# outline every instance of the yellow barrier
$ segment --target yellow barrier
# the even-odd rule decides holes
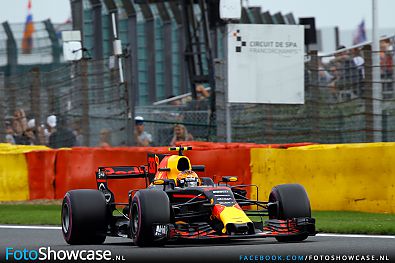
[[[22,145],[0,144],[0,201],[16,201],[29,200],[29,189],[28,174],[27,163],[26,158],[24,153],[29,152],[35,150],[45,150],[50,148],[43,146],[26,146]]]
[[[48,147],[39,145],[14,145],[6,143],[0,143],[0,154],[6,154],[8,153],[12,154],[19,153],[24,153],[33,151],[38,150],[51,150]]]
[[[375,212],[384,212],[395,213],[395,143],[373,143],[367,144],[323,145],[315,145],[285,149],[251,149],[251,170],[252,174],[251,183],[260,186],[259,196],[261,200],[267,199],[272,187],[278,184],[289,183],[299,183],[303,185],[308,193],[313,210],[340,210]]]
[[[15,201],[28,200],[29,198],[28,172],[26,159],[24,153],[18,153],[16,154],[0,154],[0,201]]]

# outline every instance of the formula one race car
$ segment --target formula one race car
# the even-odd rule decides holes
[[[72,190],[66,193],[62,206],[62,229],[65,241],[70,244],[102,244],[108,236],[130,237],[137,246],[160,246],[171,240],[180,239],[212,239],[274,237],[280,242],[301,241],[305,239],[310,235],[315,235],[315,221],[311,216],[310,202],[304,188],[297,184],[287,184],[275,186],[272,190],[267,202],[248,199],[247,190],[254,187],[258,190],[254,185],[230,185],[238,180],[232,176],[222,177],[221,181],[216,183],[209,177],[200,177],[195,173],[204,171],[204,165],[193,166],[187,157],[182,152],[192,147],[174,147],[169,149],[178,151],[178,155],[148,154],[148,166],[99,167],[96,174],[96,178],[98,190]],[[145,178],[147,188],[139,190],[129,190],[129,203],[116,203],[112,192],[107,186],[107,180],[123,178]],[[263,216],[269,217],[265,222]]]

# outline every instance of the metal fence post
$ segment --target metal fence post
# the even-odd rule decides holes
[[[365,62],[365,75],[363,95],[364,100],[365,104],[365,136],[366,140],[371,142],[374,140],[373,131],[373,91],[372,68],[372,55],[371,57],[372,50],[370,45],[366,45],[363,49]]]
[[[8,111],[9,109],[10,113],[16,109],[16,99],[15,88],[16,90],[15,84],[10,81],[10,76],[16,75],[17,69],[17,61],[18,57],[17,46],[13,33],[8,22],[3,22],[2,24],[5,32],[7,36],[7,40],[6,44],[7,48],[7,68],[5,73],[6,77],[6,81],[5,86],[7,87],[5,91],[5,95],[6,95],[9,106]]]
[[[48,81],[48,79],[46,84],[45,87],[47,94],[47,104],[48,102],[47,110],[49,115],[52,114],[54,114],[56,112],[55,105],[55,93],[54,86],[55,86],[52,82],[52,80]],[[47,73],[49,75],[47,78],[52,79],[52,76]]]
[[[128,119],[126,123],[126,143],[129,147],[135,144],[133,133],[134,135],[134,129],[135,121],[134,123],[135,107],[137,102],[138,86],[138,65],[137,52],[138,48],[137,43],[137,16],[135,8],[131,0],[122,0],[123,7],[127,13],[128,19],[128,44],[127,55],[125,59],[125,67],[127,86],[127,92],[128,96],[127,101],[127,114]]]
[[[102,22],[103,24],[102,17],[102,2],[99,0],[89,0],[92,7],[91,12],[92,16],[92,20],[93,40],[94,46],[92,54],[92,58],[97,61],[103,60],[103,35]],[[97,72],[100,74],[95,74],[94,81],[95,89],[94,93],[97,101],[104,97],[103,75],[98,72],[103,72],[104,68],[103,63],[93,63],[93,71]]]
[[[382,92],[383,90],[381,81],[380,64],[380,54],[379,56],[380,48],[380,44],[378,28],[378,0],[372,0],[372,21],[373,19],[372,28],[372,77],[373,83],[372,87],[373,89],[372,93],[373,97],[372,99],[373,107],[373,130],[374,142],[381,142],[382,140],[382,97],[383,99]]]
[[[84,36],[83,28],[84,26],[84,17],[83,12],[84,14],[83,0],[70,0],[71,10],[72,18],[73,30],[78,30],[80,31],[82,36]],[[83,42],[83,37],[82,40]]]
[[[149,94],[148,95],[148,99],[149,103],[155,102],[157,98],[156,89],[156,74],[155,59],[156,61],[155,54],[155,19],[149,4],[144,3],[140,5],[141,10],[145,21],[145,31],[146,43],[147,65],[147,81]]]
[[[44,23],[46,30],[48,33],[49,38],[51,42],[52,50],[53,62],[54,64],[58,64],[60,63],[61,49],[58,38],[56,34],[56,32],[50,19],[48,19],[44,21]]]
[[[172,71],[172,24],[170,15],[165,4],[166,3],[157,3],[156,5],[163,24],[163,36],[164,44],[163,48],[164,56],[164,80],[165,94],[165,98],[175,94],[173,94]]]
[[[0,72],[0,137],[0,142],[5,142],[5,119],[6,115],[5,108],[5,99],[4,80],[4,73],[2,72]]]
[[[173,14],[174,19],[177,25],[178,45],[179,54],[178,52],[179,73],[180,79],[179,78],[179,83],[180,87],[179,94],[183,94],[187,93],[190,89],[188,86],[189,80],[188,82],[187,75],[186,66],[184,52],[186,43],[182,18],[182,14],[180,10],[179,6],[177,2],[170,2],[169,5],[171,10]]]
[[[84,139],[83,144],[85,146],[90,146],[90,128],[89,107],[89,89],[88,68],[88,63],[87,59],[83,58],[79,63],[80,63],[81,80],[81,91],[82,115],[81,122],[82,120],[81,126],[83,138]]]
[[[30,96],[31,102],[31,108],[33,115],[33,117],[35,120],[36,127],[40,125],[41,121],[41,113],[40,92],[41,83],[40,76],[40,69],[37,67],[31,70],[32,83],[31,86],[31,98]]]
[[[93,34],[94,44],[93,55],[93,59],[98,60],[102,60],[103,58],[103,40],[102,19],[102,4],[100,0],[90,0],[90,2],[92,6],[92,18]]]
[[[319,68],[318,66],[319,62],[318,53],[315,49],[309,52],[310,58],[309,65],[310,71],[309,86],[308,84],[309,90],[309,94],[310,100],[307,105],[308,113],[310,121],[310,140],[314,141],[319,138],[320,120],[319,121],[320,101],[320,91],[318,73],[319,75]],[[305,82],[305,86],[307,86],[306,84]]]
[[[215,69],[216,75],[215,77],[217,86],[216,93],[216,120],[217,128],[216,132],[217,136],[217,141],[222,142],[226,142],[226,109],[227,105],[226,86],[226,64],[225,59],[215,59],[214,61],[215,65]]]

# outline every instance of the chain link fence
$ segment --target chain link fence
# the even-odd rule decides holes
[[[382,98],[373,97],[372,64],[372,53],[370,45],[361,46],[340,50],[330,55],[319,55],[315,52],[309,54],[305,67],[305,105],[283,105],[253,104],[243,105],[239,104],[231,106],[232,132],[232,140],[237,141],[261,143],[287,143],[308,141],[322,143],[373,142],[373,132],[379,132],[383,141],[393,141],[395,124],[394,112],[395,108],[394,85],[394,69],[393,64],[394,54],[394,38],[381,39],[379,55],[380,59],[381,84]],[[378,102],[380,106],[380,116],[374,115],[373,104]],[[374,127],[373,122],[378,116],[381,120],[380,129]]]
[[[305,65],[305,105],[235,104],[231,105],[232,130],[232,141],[263,143],[287,143],[308,141],[322,143],[372,142],[374,132],[380,132],[384,141],[393,141],[395,137],[395,104],[393,71],[394,43],[392,38],[382,41],[380,60],[382,98],[373,98],[372,66],[370,45],[340,51],[325,56],[310,53]],[[25,124],[35,118],[34,127],[36,134],[42,125],[46,126],[47,117],[52,114],[58,116],[58,129],[62,125],[73,131],[77,139],[75,145],[88,146],[98,146],[105,139],[113,146],[127,145],[128,136],[133,136],[127,126],[129,113],[127,86],[119,83],[119,70],[106,60],[84,60],[71,64],[62,64],[54,70],[46,71],[35,68],[26,73],[9,76],[0,73],[0,91],[1,141],[5,141],[6,135],[14,133],[15,112],[19,109],[24,109],[26,116]],[[171,102],[164,105],[136,106],[135,115],[145,117],[145,131],[152,134],[154,146],[169,145],[173,137],[174,124],[183,123],[195,140],[224,141],[223,137],[216,135],[216,121],[210,122],[209,100],[204,99],[196,101],[184,101],[175,105]],[[376,116],[373,112],[373,105],[376,101],[380,103],[381,130],[376,130],[372,122]],[[29,143],[49,143],[35,139]]]
[[[66,128],[74,133],[76,139],[75,146],[99,146],[103,140],[112,146],[122,146],[127,144],[128,136],[134,136],[127,129],[129,115],[127,85],[119,83],[119,71],[111,66],[107,60],[84,60],[71,64],[65,64],[55,70],[48,72],[42,72],[36,67],[27,73],[6,77],[0,74],[0,102],[3,107],[1,112],[2,120],[1,138],[4,143],[7,134],[12,134],[16,137],[25,136],[22,131],[15,131],[15,122],[23,122],[24,129],[33,130],[35,134],[35,139],[25,139],[22,143],[43,144],[49,144],[49,140],[38,140],[39,132],[49,129],[47,121],[48,116],[53,115],[57,117],[57,130]],[[170,105],[158,106],[144,106],[136,107],[135,116],[143,116],[145,120],[145,130],[153,136],[152,146],[168,145],[173,137],[173,128],[175,124],[184,124],[196,140],[207,140],[208,134],[209,113],[207,109],[210,102],[206,99],[198,101],[189,101],[177,106]],[[22,109],[26,119],[22,120],[14,114]],[[102,133],[107,133],[106,138],[102,138]],[[66,135],[64,145],[68,139]]]

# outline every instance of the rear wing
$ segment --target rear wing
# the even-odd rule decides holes
[[[97,176],[102,178],[113,179],[117,179],[138,178],[145,178],[146,176],[146,166],[115,166],[113,167],[99,167],[98,169]]]
[[[147,166],[113,166],[109,167],[99,167],[96,173],[96,177],[97,189],[103,192],[107,203],[114,203],[114,195],[108,187],[107,185],[107,181],[113,179],[120,179],[141,178],[145,178],[146,187],[148,187],[148,181]]]

